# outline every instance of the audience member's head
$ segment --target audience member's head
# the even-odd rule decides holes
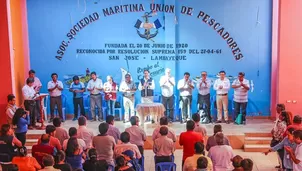
[[[55,165],[54,164],[54,160],[53,156],[52,156],[48,154],[46,154],[42,159],[42,163],[44,167],[47,167]]]
[[[118,168],[122,167],[126,165],[126,161],[124,157],[122,156],[118,156],[116,159],[116,164],[117,168]]]
[[[279,116],[279,120],[286,122],[286,124],[287,126],[291,124],[290,117],[286,111],[282,111],[280,115]]]
[[[55,163],[57,164],[61,162],[64,162],[65,160],[65,156],[66,156],[64,151],[60,150],[58,151],[57,152],[55,158]]]
[[[283,104],[277,104],[276,110],[278,114],[279,113],[280,113],[285,110],[285,105]]]
[[[16,99],[15,101],[15,96],[13,94],[9,94],[7,97],[7,100],[9,104],[14,105],[15,105]]]
[[[26,111],[22,108],[18,108],[15,113],[12,119],[12,123],[13,125],[17,125],[21,117],[22,119],[22,117],[25,118],[26,116]]]
[[[88,155],[89,159],[92,161],[97,161],[97,150],[95,148],[91,148],[90,150],[89,148]]]
[[[204,144],[200,142],[196,142],[194,145],[194,149],[196,154],[201,154],[205,155],[204,146]]]
[[[57,128],[53,125],[47,125],[46,128],[45,132],[46,130],[46,134],[48,134],[52,136],[54,136],[56,129]]]
[[[61,119],[57,117],[53,119],[53,125],[56,127],[60,127],[61,125]]]
[[[160,125],[168,125],[168,118],[164,116],[165,117],[161,117],[160,120]]]
[[[70,129],[69,127],[69,136],[72,137],[77,137],[77,129],[75,127],[71,127]]]
[[[68,139],[66,151],[66,156],[74,156],[77,151],[80,150],[78,142],[76,137],[70,137],[72,138]]]
[[[187,120],[186,127],[187,131],[193,131],[195,127],[195,122],[191,120],[189,120],[188,122]]]
[[[109,128],[109,124],[104,122],[100,124],[99,127],[99,131],[101,135],[105,135],[107,132]]]
[[[106,123],[113,125],[114,125],[114,116],[112,115],[108,115],[106,118]]]
[[[130,122],[132,126],[140,124],[139,123],[139,118],[137,116],[133,116],[130,118]]]
[[[218,146],[219,145],[224,145],[224,134],[221,132],[219,132],[215,134],[215,140]]]
[[[236,168],[240,168],[241,166],[241,162],[243,159],[241,156],[237,155],[232,159],[232,162],[233,166],[236,170]]]
[[[26,157],[27,155],[27,148],[25,146],[23,147],[18,148],[18,156],[22,157]]]
[[[195,123],[199,123],[200,121],[200,114],[198,113],[194,113],[192,116],[192,118]]]
[[[48,134],[42,134],[41,137],[41,143],[44,144],[49,144],[50,139],[50,135]]]
[[[302,140],[302,130],[296,130],[295,132],[294,130],[293,137],[294,135],[294,140],[296,144],[300,144]]]
[[[121,141],[124,143],[126,143],[130,142],[130,134],[127,132],[122,132],[120,136],[121,137]]]
[[[165,126],[163,126],[161,127],[160,128],[159,132],[162,136],[166,136],[168,133],[168,128]]]
[[[11,130],[12,131],[9,124],[3,124],[1,127],[1,134],[2,136],[9,135],[10,135]]]
[[[302,120],[300,116],[301,115],[295,115],[293,119],[293,123],[297,124],[301,124]]]
[[[295,130],[295,128],[288,128],[286,133],[287,133],[288,140],[291,142],[294,142],[293,134]]]
[[[197,169],[206,169],[208,166],[208,162],[207,158],[202,156],[203,157],[199,157],[197,161]]]
[[[244,171],[252,171],[253,169],[253,161],[250,159],[243,159],[241,162],[241,167],[242,167]]]
[[[86,126],[86,117],[82,116],[81,115],[78,119],[78,125],[81,126]]]
[[[219,124],[218,124],[214,126],[214,135],[219,132],[222,132],[222,126]]]

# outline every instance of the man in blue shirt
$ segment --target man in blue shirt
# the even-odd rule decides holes
[[[83,101],[83,97],[85,89],[85,85],[81,82],[80,83],[79,78],[78,76],[74,76],[73,79],[73,83],[71,83],[69,91],[72,92],[73,92],[73,96],[74,112],[74,116],[73,121],[76,121],[78,118],[78,106],[80,106],[80,111],[81,115],[86,117],[85,114],[84,106]]]

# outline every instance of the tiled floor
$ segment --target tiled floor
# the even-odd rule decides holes
[[[262,153],[256,152],[245,152],[241,150],[234,150],[235,155],[239,155],[243,157],[244,158],[249,158],[254,161],[254,166],[253,171],[276,171],[275,166],[279,165],[278,164],[277,155],[276,153],[270,153],[270,154],[266,156]],[[145,150],[144,154],[145,158],[145,171],[153,171],[155,170],[154,159],[154,154],[152,150]],[[177,165],[177,171],[181,171],[182,157],[182,150],[176,150],[174,154],[175,158],[175,162]]]

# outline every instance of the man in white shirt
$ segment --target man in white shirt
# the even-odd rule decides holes
[[[22,89],[22,91],[24,99],[24,106],[26,110],[30,112],[30,123],[28,127],[28,129],[34,129],[32,128],[36,127],[36,105],[36,99],[39,95],[39,93],[35,91],[33,87],[34,81],[34,79],[32,78],[27,78],[26,83],[26,84]]]
[[[214,86],[214,90],[216,90],[216,100],[218,117],[216,123],[221,123],[222,121],[222,108],[223,106],[224,114],[224,119],[228,125],[230,123],[228,119],[228,92],[230,88],[230,83],[229,79],[224,76],[226,75],[225,71],[220,71],[219,74],[220,74],[220,78],[216,80],[215,81]]]
[[[171,69],[167,68],[166,68],[164,76],[161,76],[159,84],[160,84],[162,96],[162,103],[165,107],[166,111],[165,112],[165,116],[167,116],[171,122],[173,120],[174,112],[174,93],[173,91],[175,83],[175,79],[171,74]],[[168,115],[169,113],[169,117]]]
[[[284,148],[289,154],[289,156],[293,162],[293,171],[301,171],[302,169],[302,130],[297,130],[293,132],[294,137],[294,141],[297,145],[295,151],[290,147],[289,146],[285,146]]]
[[[178,81],[177,88],[179,91],[180,95],[180,99],[181,105],[180,103],[182,114],[182,116],[181,123],[186,122],[190,115],[191,106],[192,100],[192,90],[194,89],[194,85],[192,81],[191,79],[190,81],[190,73],[186,72],[184,74],[184,78]]]
[[[125,77],[125,81],[122,81],[122,82],[119,89],[123,94],[123,104],[125,113],[124,114],[124,123],[129,121],[129,118],[132,116],[134,116],[134,109],[135,99],[134,95],[136,90],[137,89],[135,84],[131,79],[131,78],[130,74],[126,74]],[[130,110],[130,116],[129,113],[129,108]],[[122,119],[121,117],[120,119]]]
[[[211,121],[212,123],[211,113],[210,108],[211,110],[210,94],[211,82],[212,81],[207,78],[207,73],[208,72],[205,71],[201,72],[201,79],[199,79],[196,85],[198,89],[198,101],[197,101],[199,106],[198,109],[204,109],[204,105],[205,107],[205,111],[207,114],[210,123]]]
[[[15,96],[13,94],[9,94],[7,97],[8,104],[7,105],[6,110],[7,120],[8,124],[12,125],[12,120],[15,113],[18,108],[15,103],[16,103]]]
[[[36,92],[40,92],[40,90],[42,86],[42,84],[39,78],[35,76],[36,71],[35,73],[35,71],[31,69],[28,73],[29,74],[29,78],[34,78],[34,82],[33,87]],[[40,110],[41,106],[40,103],[40,99],[36,99],[36,109],[37,121],[40,122],[41,122],[41,115]]]
[[[52,81],[49,81],[47,86],[50,96],[50,109],[51,117],[49,121],[49,123],[51,123],[53,122],[55,106],[57,105],[57,109],[59,114],[60,119],[61,119],[63,123],[64,121],[62,113],[62,96],[61,98],[63,88],[63,84],[62,82],[58,80],[58,76],[56,73],[52,73],[51,75]]]
[[[240,108],[241,110],[242,118],[242,122],[245,126],[246,122],[246,110],[248,99],[248,92],[250,88],[249,81],[250,80],[245,79],[245,73],[241,72],[239,72],[238,77],[238,79],[234,80],[232,84],[232,88],[234,88],[234,98],[233,98],[235,109],[235,121],[238,116],[240,112]],[[240,124],[239,122],[238,124]]]
[[[141,92],[141,102],[144,103],[152,103],[153,101],[154,92],[155,86],[154,80],[150,77],[150,74],[148,70],[144,70],[144,77],[140,80],[138,88]]]
[[[92,116],[92,121],[96,121],[95,106],[99,107],[98,108],[98,121],[102,122],[103,120],[102,102],[102,95],[100,94],[103,89],[103,84],[101,79],[97,78],[96,72],[91,72],[91,80],[88,82],[87,89],[90,93],[90,108]]]

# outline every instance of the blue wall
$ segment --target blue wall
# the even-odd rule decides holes
[[[155,0],[154,3],[169,5],[175,11],[164,12],[158,11],[149,20],[153,23],[157,18],[163,26],[158,31],[158,35],[151,40],[140,38],[134,26],[137,20],[145,21],[142,17],[145,12],[150,12],[150,6],[151,0],[113,0],[109,1],[93,0],[63,0],[27,0],[31,64],[31,68],[35,70],[43,85],[42,91],[46,92],[51,73],[55,72],[59,74],[59,79],[65,82],[66,89],[69,79],[74,75],[86,75],[86,67],[91,71],[96,71],[98,75],[104,82],[107,75],[112,75],[118,84],[122,77],[121,68],[129,71],[136,82],[143,73],[138,73],[138,69],[150,66],[154,67],[149,71],[154,72],[153,78],[156,82],[156,92],[160,92],[158,80],[166,67],[171,68],[177,80],[182,79],[183,73],[187,71],[191,73],[191,77],[196,78],[203,70],[207,71],[211,79],[216,79],[216,74],[222,69],[226,71],[228,76],[236,76],[239,71],[246,72],[246,79],[253,80],[254,85],[253,92],[249,92],[249,101],[248,110],[250,114],[260,113],[265,116],[270,115],[270,83],[271,51],[271,12],[272,7],[271,0],[255,0],[251,1],[233,0],[193,0],[189,1],[177,0]],[[165,48],[169,50],[177,50],[179,54],[169,54],[165,56],[185,56],[186,60],[175,61],[151,60],[156,56],[164,56],[152,54],[152,50],[158,50],[164,48],[129,48],[130,43],[142,45],[147,44],[173,44],[173,48]],[[123,43],[128,45],[128,49],[142,49],[149,50],[149,54],[135,54],[131,56],[138,56],[139,60],[124,60],[125,55],[117,53],[118,48],[105,48],[107,43]],[[144,11],[132,12],[124,12],[105,16],[103,10],[112,7],[127,4],[140,4],[144,5]],[[224,26],[223,34],[227,31],[240,48],[243,58],[236,60],[231,48],[217,31]],[[93,14],[98,12],[99,18],[85,26],[70,40],[67,35],[73,27],[85,17]],[[106,53],[93,54],[77,53],[77,49],[104,49]],[[72,96],[67,89],[63,92],[68,96],[67,113],[73,113]],[[64,51],[64,55],[58,55],[58,51],[62,41],[69,42],[65,47],[61,47]],[[187,9],[192,7],[193,14],[189,15],[181,13],[184,5]],[[216,30],[209,23],[211,19],[215,19],[215,23],[221,24]],[[205,54],[189,54],[190,49],[197,49]],[[198,90],[194,90],[193,104],[196,104]],[[109,60],[109,56],[119,56],[119,60]],[[186,44],[186,48],[176,47],[176,44]],[[113,54],[107,53],[107,49],[116,50]],[[229,100],[232,100],[233,90],[230,90]],[[200,11],[204,13],[203,17],[198,18]],[[144,29],[139,29],[140,33],[144,34]],[[196,105],[193,105],[193,111],[196,111]],[[152,29],[150,33],[154,33],[156,29]],[[56,56],[63,57],[59,61]],[[202,18],[207,14],[209,18]],[[139,91],[136,98],[139,100]],[[180,54],[185,50],[186,54]],[[212,89],[212,95],[216,93]],[[208,21],[204,23],[203,19]]]

